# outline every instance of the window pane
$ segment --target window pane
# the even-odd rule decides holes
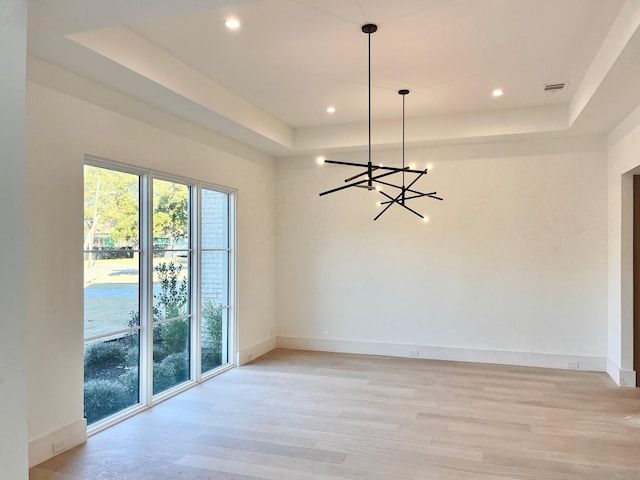
[[[190,297],[189,292],[190,282],[189,267],[189,252],[165,252],[164,258],[154,258],[153,289],[154,321],[160,321],[190,314]]]
[[[84,250],[103,250],[107,252],[114,249],[139,249],[139,176],[98,167],[90,166],[84,166]],[[108,255],[101,258],[109,258]]]
[[[139,332],[134,332],[104,340],[85,344],[84,365],[84,412],[89,425],[93,423],[139,403]]]
[[[189,249],[189,203],[190,189],[187,185],[161,180],[153,180],[153,239],[154,249]]]
[[[202,312],[202,327],[201,338],[202,346],[201,371],[204,373],[224,364],[228,364],[228,308],[209,311]]]
[[[229,221],[228,206],[229,195],[212,190],[202,189],[202,249],[228,248],[229,244],[228,219]]]
[[[209,310],[228,305],[228,263],[229,253],[226,251],[218,251],[214,252],[202,252],[202,265],[201,304],[203,310]]]
[[[91,260],[91,254],[86,254],[84,274],[85,281],[84,296],[84,334],[87,338],[139,325],[139,271],[137,258],[103,259]]]
[[[157,394],[190,379],[190,319],[174,321],[159,325],[155,325],[153,329],[154,344],[153,351],[153,393]]]

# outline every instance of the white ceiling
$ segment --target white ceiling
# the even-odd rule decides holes
[[[395,145],[401,109],[400,87],[412,90],[407,98],[408,140],[415,144],[521,134],[604,132],[621,120],[640,99],[633,86],[640,75],[636,53],[640,51],[640,7],[638,0],[367,0],[123,0],[31,0],[29,48],[31,56],[127,94],[157,108],[275,155],[360,147],[366,143],[367,95],[367,36],[360,31],[363,23],[376,23],[380,29],[372,37],[372,112],[376,145]],[[553,94],[542,91],[545,83],[568,82],[567,90]],[[230,15],[238,18],[243,26],[237,31],[229,31],[223,23]],[[52,71],[33,75],[33,80],[51,84]],[[490,93],[497,86],[506,94],[497,100]],[[324,110],[331,104],[338,110],[331,116]]]

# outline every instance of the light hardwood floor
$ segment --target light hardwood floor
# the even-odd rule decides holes
[[[606,374],[516,367],[312,352],[275,350],[248,366],[236,368],[89,439],[88,443],[32,469],[30,480],[164,480],[211,479],[242,480],[253,479],[480,480],[528,479],[545,480],[640,480],[640,390],[617,388]]]

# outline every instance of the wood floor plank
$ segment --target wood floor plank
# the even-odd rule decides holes
[[[30,480],[86,480],[86,477],[81,477],[57,472],[53,472],[48,470],[41,469],[36,467],[30,471]]]
[[[88,443],[44,463],[31,470],[30,480],[251,480],[259,479],[376,480],[640,480],[640,390],[618,388],[602,373],[312,352],[275,350],[249,365],[232,370],[90,438]]]
[[[338,464],[343,462],[345,457],[344,453],[322,449],[322,447],[317,445],[313,448],[283,445],[265,441],[241,439],[210,434],[205,434],[194,438],[193,442],[217,447],[238,449],[251,452],[265,453],[302,459],[325,463],[331,463]]]

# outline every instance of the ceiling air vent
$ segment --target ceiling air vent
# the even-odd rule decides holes
[[[562,83],[548,83],[544,85],[544,91],[547,92],[555,92],[563,90],[566,88],[567,84],[566,82]]]

